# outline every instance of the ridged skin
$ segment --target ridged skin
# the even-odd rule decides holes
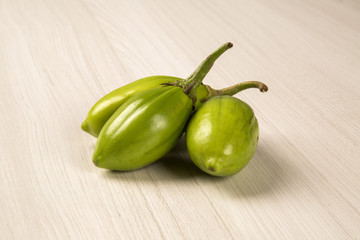
[[[97,138],[99,134],[106,122],[115,112],[122,104],[132,96],[138,93],[142,92],[161,86],[161,84],[170,82],[172,83],[178,80],[184,80],[176,77],[168,76],[153,76],[144,78],[138,80],[119,88],[102,97],[99,101],[95,103],[88,113],[86,118],[80,127],[85,131]],[[198,99],[201,99],[207,96],[208,92],[202,84],[197,91]],[[196,108],[200,107],[200,101],[197,101]]]
[[[201,108],[194,114],[188,124],[186,132],[186,142],[188,151],[191,159],[198,167],[207,173],[216,176],[229,176],[238,172],[246,166],[254,154],[257,146],[259,133],[258,123],[253,111],[249,105],[239,99],[229,96],[219,96],[212,98],[203,104]]]
[[[192,101],[179,87],[167,86],[162,86],[135,95],[123,104],[110,118],[106,123],[101,131],[96,144],[93,159],[94,164],[101,168],[116,170],[134,170],[145,166],[159,159],[171,150],[175,146],[181,135],[192,110]]]

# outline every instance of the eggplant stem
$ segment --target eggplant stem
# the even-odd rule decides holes
[[[194,102],[196,102],[196,91],[205,77],[212,67],[214,63],[226,50],[230,49],[233,45],[231,42],[227,42],[220,47],[206,58],[198,67],[185,81],[184,85],[182,86],[183,90],[193,101]]]
[[[256,88],[260,90],[262,92],[266,92],[268,91],[268,87],[264,83],[257,81],[246,81],[226,88],[220,89],[214,89],[207,85],[205,85],[208,91],[208,95],[204,101],[205,101],[210,98],[216,96],[222,96],[227,95],[231,96],[236,94],[244,90],[251,88]]]

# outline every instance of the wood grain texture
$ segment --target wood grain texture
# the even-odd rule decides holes
[[[353,0],[297,0],[291,1],[269,0],[225,0],[142,1],[92,0],[0,0],[0,7],[0,211],[0,232],[3,239],[360,239],[360,127],[360,2]],[[220,58],[206,79],[206,83],[218,88],[247,80],[263,81],[271,88],[265,95],[251,89],[236,96],[252,105],[260,124],[260,142],[256,153],[249,165],[240,174],[227,178],[210,177],[198,170],[188,157],[183,138],[174,150],[158,162],[138,171],[118,173],[97,169],[91,162],[95,139],[80,130],[80,125],[92,104],[111,90],[142,77],[160,74],[185,77],[213,50],[226,41],[232,41],[235,46]]]

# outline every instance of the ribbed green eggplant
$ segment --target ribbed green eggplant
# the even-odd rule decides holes
[[[254,154],[257,147],[259,132],[258,122],[251,107],[244,102],[236,98],[229,96],[216,96],[204,103],[201,107],[192,117],[187,125],[186,134],[186,144],[191,159],[200,169],[209,174],[216,176],[230,176],[238,172],[246,166]]]
[[[164,86],[135,95],[124,103],[110,118],[104,126],[99,136],[94,152],[93,161],[96,166],[103,168],[117,170],[131,170],[143,167],[164,156],[168,151],[174,147],[183,131],[185,125],[192,110],[192,100],[178,87]]]
[[[115,170],[134,170],[145,166],[159,159],[172,149],[180,137],[191,113],[196,104],[197,98],[197,90],[205,76],[209,71],[217,58],[228,49],[232,47],[232,43],[226,43],[209,56],[185,81],[176,81],[173,83],[168,83],[161,87],[152,89],[135,95],[131,97],[123,104],[119,107],[102,128],[98,137],[93,157],[93,161],[96,166],[103,168]]]

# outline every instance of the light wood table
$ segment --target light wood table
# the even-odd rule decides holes
[[[306,0],[300,1],[260,0],[252,1],[226,0],[139,1],[95,0],[2,0],[0,6],[0,239],[360,239],[360,2],[353,0]],[[209,53],[228,40],[235,45],[218,60],[204,82],[218,89],[243,81],[253,80],[265,82],[269,87],[268,93],[263,94],[256,90],[248,90],[235,96],[251,104],[260,123],[260,138],[257,152],[247,167],[237,175],[227,178],[210,177],[196,168],[187,155],[184,139],[163,159],[141,170],[129,172],[112,172],[97,168],[90,162],[96,139],[81,130],[80,126],[91,106],[106,93],[142,77],[154,75],[168,75],[186,78]]]

